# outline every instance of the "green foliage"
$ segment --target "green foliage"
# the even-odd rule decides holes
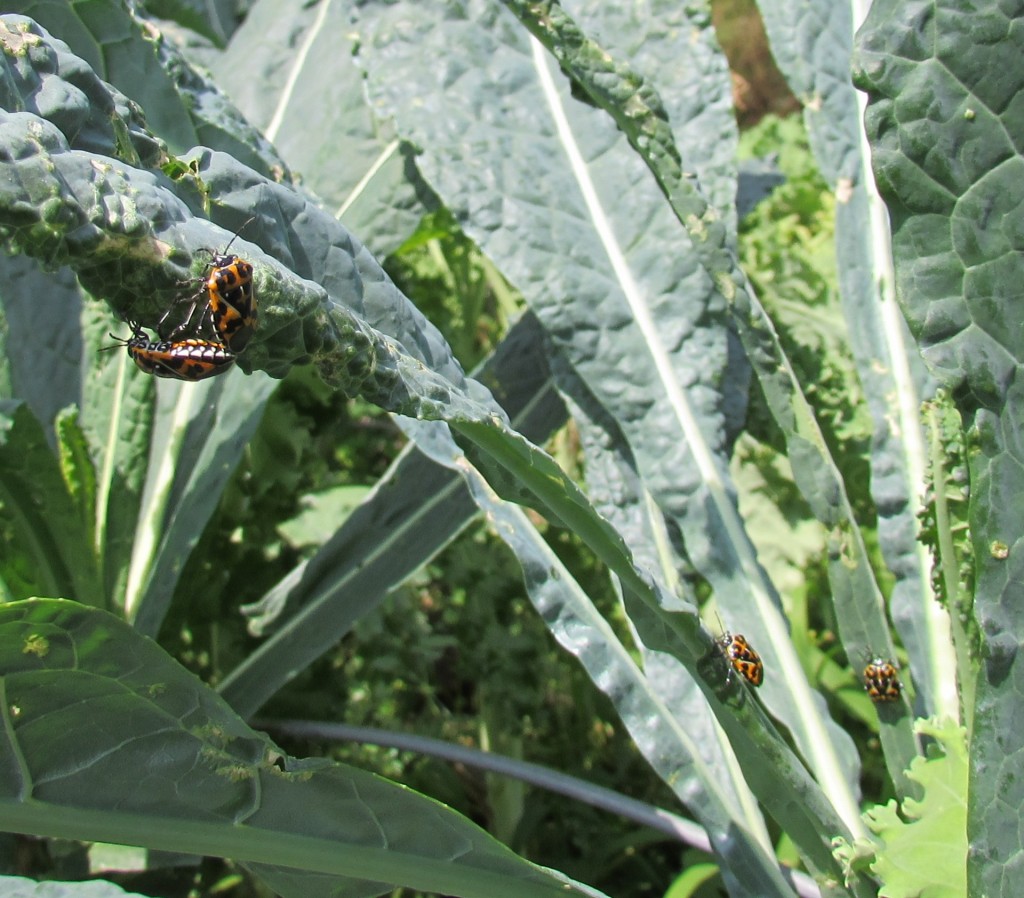
[[[927,405],[931,452],[930,500],[921,510],[921,541],[930,548],[935,559],[933,585],[937,596],[956,620],[973,623],[971,603],[974,591],[974,572],[972,546],[969,536],[966,447],[961,419],[947,391],[940,391]],[[978,635],[975,631],[970,650],[976,654]]]
[[[835,200],[817,169],[801,120],[767,117],[740,138],[740,155],[776,159],[786,179],[740,223],[739,257],[777,329],[787,355],[807,393],[839,469],[870,551],[872,566],[884,587],[891,590],[891,580],[877,542],[869,465],[871,423],[840,302],[835,255]],[[731,467],[740,489],[741,507],[761,560],[783,590],[782,598],[803,669],[829,697],[836,712],[849,718],[848,727],[858,734],[858,744],[868,747],[878,729],[878,717],[859,680],[857,658],[848,661],[836,636],[837,622],[829,603],[819,600],[828,591],[827,534],[815,521],[793,477],[781,431],[771,417],[755,381],[746,434],[736,444]],[[883,795],[887,789],[884,765],[874,750],[862,750],[863,780],[868,795]]]
[[[885,884],[883,894],[896,898],[923,896],[930,898],[953,898],[967,893],[967,747],[965,730],[948,722],[942,723],[921,719],[916,724],[917,731],[930,738],[926,755],[915,760],[908,775],[922,786],[921,800],[907,799],[900,804],[894,801],[867,809],[864,817],[875,837],[874,841],[841,846],[836,850],[852,865],[869,866]]]
[[[306,369],[297,369],[275,390],[222,495],[177,584],[172,611],[162,626],[165,639],[195,672],[215,681],[254,648],[236,613],[238,608],[258,599],[321,544],[345,520],[343,515],[315,526],[320,538],[312,540],[294,532],[313,504],[338,491],[372,485],[398,450],[399,436],[375,410],[362,410],[327,388]]]
[[[868,465],[871,423],[849,343],[849,336],[839,301],[835,253],[834,200],[817,170],[801,121],[768,117],[741,137],[740,154],[777,159],[785,180],[741,222],[739,250],[742,263],[777,328],[788,357],[806,391],[843,477],[867,539],[873,534],[873,512]],[[824,536],[811,524],[809,511],[788,469],[782,433],[770,415],[759,390],[755,389],[747,420],[747,434],[762,441],[760,448],[741,442],[732,461],[752,468],[747,476],[762,481],[743,492],[747,516],[757,513],[769,516],[768,523],[756,529],[759,552],[791,558],[792,589],[804,591],[815,587],[811,556],[824,551]],[[812,612],[828,614],[828,605],[815,602]],[[786,573],[773,568],[773,580],[784,582]],[[814,624],[835,628],[834,619]],[[762,497],[756,513],[752,503]],[[788,523],[781,526],[776,513]]]
[[[509,322],[521,305],[501,276],[459,228],[448,211],[442,209],[424,217],[416,231],[389,257],[387,270],[396,283],[444,334],[456,358],[469,370],[479,364],[507,331]]]
[[[629,783],[629,794],[663,806],[672,795],[647,766],[605,697],[595,691],[578,664],[553,648],[549,634],[525,596],[515,556],[484,531],[474,528],[454,543],[407,587],[393,594],[376,612],[362,619],[341,647],[280,693],[264,711],[268,717],[302,717],[418,733],[458,744],[485,744],[490,751],[542,764],[611,789]],[[528,857],[594,883],[610,894],[658,894],[657,883],[667,881],[677,860],[677,851],[635,826],[578,803],[567,804],[542,790],[527,789],[516,812],[506,810],[486,777],[470,768],[453,769],[445,762],[367,745],[320,746],[338,760],[370,768],[438,798],[495,832],[505,826],[508,844]],[[614,600],[598,570],[586,577],[601,605],[614,617]],[[578,575],[588,562],[578,540],[557,539]],[[633,850],[642,839],[653,842],[642,854]]]
[[[20,790],[33,790],[36,814],[68,793],[79,793],[83,805],[61,828],[64,836],[93,826],[98,831],[110,802],[135,826],[134,840],[143,846],[181,848],[192,840],[176,821],[185,818],[222,852],[249,862],[274,889],[291,889],[288,868],[303,868],[379,882],[392,877],[426,890],[470,889],[508,895],[562,895],[565,890],[451,810],[357,769],[315,761],[291,763],[266,738],[250,732],[225,703],[152,644],[113,617],[67,601],[38,600],[9,604],[0,609],[0,638],[6,658],[19,651],[23,660],[18,671],[8,670],[4,682],[15,703],[7,710],[18,734],[7,747],[16,756]],[[80,733],[72,746],[62,738],[68,706],[85,708],[92,718],[122,721]],[[118,775],[125,765],[134,767],[150,755],[150,746],[160,746],[160,773],[141,788],[135,780]],[[47,783],[56,756],[67,764],[65,774]],[[424,830],[429,820],[433,859],[422,855]],[[0,820],[13,823],[11,803],[6,801]],[[408,827],[407,821],[418,816],[421,827]],[[61,671],[76,671],[78,677],[59,677]],[[308,814],[313,801],[321,814]],[[245,838],[231,835],[241,827]]]
[[[1017,895],[1021,879],[1004,871],[1019,868],[1024,846],[1017,810],[1024,800],[1024,750],[1008,747],[1002,736],[1021,718],[1024,670],[1014,659],[1020,655],[1022,629],[1013,596],[1019,593],[1020,574],[1012,559],[1023,525],[1018,497],[1024,485],[1014,460],[1021,417],[1016,385],[1021,353],[1015,313],[1019,300],[1021,173],[1024,167],[1020,149],[1024,120],[1015,79],[988,78],[989,73],[1009,70],[1020,25],[1020,8],[986,7],[963,17],[955,4],[937,11],[926,4],[875,3],[861,33],[855,75],[869,98],[866,124],[875,175],[890,210],[893,251],[902,310],[936,379],[951,392],[965,429],[970,480],[969,518],[976,574],[971,609],[983,639],[984,664],[976,668],[976,689],[969,652],[958,649],[964,668],[965,721],[970,727],[968,888],[975,894]],[[986,53],[975,55],[966,50],[984,32]],[[948,596],[961,578],[951,571]],[[953,564],[951,553],[944,551],[944,564]],[[980,156],[967,148],[985,147]]]
[[[769,117],[742,136],[740,154],[775,158],[786,180],[749,214],[740,227],[740,259],[776,327],[788,355],[806,392],[842,472],[859,518],[866,527],[870,525],[873,506],[869,490],[868,453],[872,426],[850,347],[849,335],[839,299],[835,251],[835,200],[817,170],[805,129],[797,118],[781,120]],[[749,431],[780,446],[781,436],[763,410],[753,410]],[[758,426],[770,432],[762,435]]]
[[[5,600],[0,619],[5,749],[0,756],[0,826],[12,831],[112,841],[235,858],[202,873],[203,893],[372,896],[394,889],[464,895],[598,894],[710,894],[709,858],[730,895],[791,896],[780,862],[799,863],[838,896],[910,891],[890,849],[844,868],[831,851],[835,837],[855,846],[876,823],[905,856],[927,864],[929,833],[963,836],[963,784],[946,804],[937,785],[954,774],[953,724],[914,729],[915,713],[973,724],[973,666],[985,654],[985,717],[1013,710],[998,675],[1014,659],[977,642],[1000,630],[995,569],[1012,567],[1019,528],[983,497],[1016,495],[1001,436],[1012,433],[1012,367],[993,345],[958,356],[915,288],[962,280],[969,298],[1009,282],[1000,231],[982,214],[921,215],[915,177],[937,157],[906,162],[885,117],[905,67],[865,67],[876,101],[877,164],[891,198],[904,309],[973,429],[963,449],[953,428],[932,447],[934,510],[925,520],[943,571],[942,606],[914,530],[927,457],[918,407],[931,386],[895,307],[877,199],[867,190],[860,110],[847,76],[853,36],[829,3],[760,4],[779,65],[807,106],[804,124],[769,122],[747,139],[752,153],[778,152],[788,182],[736,231],[737,143],[728,72],[705,9],[660,0],[644,8],[580,2],[313,3],[292,10],[261,0],[234,34],[231,13],[164,2],[159,11],[227,49],[202,51],[214,85],[136,8],[31,3],[0,21],[0,233],[14,256],[4,264],[0,426],[0,531],[12,549],[0,562]],[[257,712],[266,722],[299,717],[416,731],[551,765],[692,815],[709,838],[710,853],[680,852],[673,842],[546,793],[389,749],[291,741],[286,748],[328,759],[298,760],[247,726]],[[254,264],[260,323],[233,371],[196,385],[145,376],[124,352],[101,352],[128,319],[155,332],[244,223],[233,250]],[[972,607],[962,514],[945,489],[966,457],[972,472],[970,527],[987,554]],[[766,662],[764,686],[748,690],[715,646],[721,627],[745,634]],[[899,660],[907,689],[897,702],[871,705],[859,677],[874,654]],[[976,109],[1001,109],[989,83],[952,129],[992,126]],[[967,812],[993,855],[997,834],[972,792]],[[1013,333],[983,302],[963,320],[984,321],[1011,346]],[[367,766],[442,799],[460,812],[365,772]],[[868,61],[889,32],[875,21],[864,39]],[[922,733],[947,744],[947,760],[921,752]],[[861,818],[860,797],[902,808]],[[959,182],[955,165],[921,186]],[[960,625],[973,607],[987,626]]]
[[[2,503],[13,536],[12,571],[31,569],[30,579],[20,585],[21,589],[77,594],[88,603],[102,604],[97,586],[98,567],[89,536],[88,523],[81,506],[91,504],[92,496],[81,492],[69,464],[62,469],[46,443],[44,432],[26,404],[8,400],[0,408],[0,470],[3,482]],[[14,593],[16,580],[6,583],[6,592]],[[70,431],[66,418],[60,434],[65,435]],[[84,487],[88,491],[89,480],[86,476]]]

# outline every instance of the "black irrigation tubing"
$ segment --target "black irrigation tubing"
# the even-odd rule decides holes
[[[302,738],[375,744],[434,757],[510,777],[577,800],[649,827],[685,844],[711,853],[710,840],[702,826],[666,810],[538,764],[510,758],[424,736],[396,732],[379,728],[311,721],[258,719],[250,722],[254,728]],[[781,870],[800,898],[821,898],[819,887],[810,876],[783,866]]]

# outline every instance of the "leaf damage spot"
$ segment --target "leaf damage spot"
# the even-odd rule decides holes
[[[49,652],[49,642],[47,638],[39,634],[30,634],[25,639],[21,653],[28,655],[34,655],[40,658],[45,657]]]

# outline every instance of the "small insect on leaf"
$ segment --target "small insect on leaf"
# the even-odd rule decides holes
[[[743,635],[726,632],[718,641],[719,646],[734,670],[744,677],[751,686],[758,687],[763,683],[764,673],[763,664],[760,657]]]
[[[134,330],[132,338],[125,339],[110,335],[120,345],[124,345],[129,355],[143,372],[157,376],[195,382],[224,373],[235,363],[235,355],[220,342],[196,339],[189,339],[176,341],[164,340],[155,341],[150,339],[138,325],[132,325]]]
[[[898,669],[893,662],[876,656],[865,666],[862,676],[865,689],[874,703],[896,702],[900,699],[902,692],[902,684],[899,679]]]
[[[199,279],[200,289],[188,299],[190,306],[182,321],[166,335],[170,338],[176,338],[190,331],[196,336],[206,325],[210,335],[224,343],[230,352],[237,354],[244,350],[256,329],[258,310],[253,281],[254,267],[251,263],[227,251],[239,234],[254,218],[249,218],[235,234],[222,251],[205,250],[211,257],[207,273]],[[160,323],[160,334],[164,334],[163,323],[173,312],[169,309]],[[198,308],[203,310],[197,325],[191,325]]]

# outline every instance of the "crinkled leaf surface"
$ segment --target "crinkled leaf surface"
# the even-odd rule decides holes
[[[119,163],[117,154],[127,149],[119,134],[127,131],[158,163],[161,154],[128,109],[119,117],[116,97],[76,58],[26,20],[8,17],[6,31],[7,95],[0,100],[7,109],[34,108],[51,119],[27,112],[5,113],[2,124],[8,178],[0,212],[14,248],[49,261],[68,261],[89,290],[106,298],[120,313],[152,326],[181,296],[181,285],[197,257],[196,271],[204,268],[210,247],[223,247],[231,237],[192,217],[188,204],[198,202],[197,188],[216,200],[225,221],[240,227],[254,209],[269,219],[253,222],[253,234],[272,247],[277,260],[240,239],[235,247],[256,265],[255,284],[260,293],[260,327],[238,365],[263,367],[280,376],[293,363],[315,361],[325,379],[396,411],[436,413],[439,399],[465,390],[489,406],[487,392],[467,381],[442,340],[390,281],[370,254],[329,215],[289,188],[270,181],[230,157],[199,150],[189,162],[194,177],[172,181],[161,172]],[[374,332],[364,321],[384,325],[403,345]],[[131,265],[125,257],[125,237],[133,238]],[[67,106],[51,106],[51,96],[62,97]],[[62,82],[69,72],[75,79],[73,86]],[[77,227],[84,218],[93,220],[89,227]],[[83,141],[89,152],[75,149]],[[142,159],[131,152],[129,162]]]
[[[398,247],[414,230],[427,207],[437,204],[415,169],[410,153],[387,122],[379,120],[367,101],[362,73],[353,62],[350,4],[328,0],[294,9],[284,18],[278,0],[265,0],[254,5],[224,53],[212,63],[219,84],[272,142],[290,166],[337,217],[379,257]]]
[[[253,127],[208,79],[189,66],[172,43],[164,39],[152,22],[140,17],[139,10],[117,0],[70,2],[66,0],[14,0],[4,10],[29,16],[62,41],[96,73],[144,109],[149,126],[173,152],[181,153],[198,144],[227,152],[265,174],[283,170],[283,164],[265,137]],[[220,33],[221,25],[211,3],[204,3],[191,19],[191,25],[202,24],[208,13],[212,31]],[[156,4],[147,4],[155,14],[168,13],[168,9],[155,10]]]
[[[59,37],[104,80],[117,86],[147,111],[148,124],[177,150],[184,150],[199,142],[186,108],[179,97],[172,80],[159,61],[152,39],[147,39],[126,5],[118,0],[93,0],[87,3],[64,0],[14,0],[3,7],[5,12],[22,14],[35,20],[52,34]]]
[[[878,0],[860,32],[859,83],[870,95],[867,123],[878,186],[889,207],[901,305],[934,376],[952,389],[972,439],[970,517],[977,567],[974,610],[983,632],[984,656],[975,697],[975,721],[971,744],[968,877],[971,894],[1020,895],[1024,845],[1019,824],[1024,797],[1024,747],[1008,735],[1017,732],[1024,710],[1024,663],[1020,596],[1024,593],[1024,485],[1021,431],[1024,409],[1020,372],[1024,351],[1020,326],[1020,271],[1024,256],[1024,102],[1024,71],[1018,63],[1024,40],[1024,4],[896,3]]]
[[[735,231],[737,208],[737,136],[727,60],[718,45],[711,27],[710,10],[702,4],[681,5],[667,0],[632,5],[600,2],[596,0],[571,0],[563,5],[587,33],[592,34],[613,57],[629,61],[630,66],[644,77],[654,79],[689,172],[694,175],[710,204],[716,209],[731,231]],[[657,244],[657,227],[644,240]]]
[[[733,416],[740,413],[748,375],[728,329],[728,309],[649,172],[605,114],[575,99],[558,66],[498,3],[477,0],[444,6],[360,4],[361,61],[368,68],[370,92],[395,118],[400,131],[421,147],[420,169],[467,230],[520,289],[557,346],[625,432],[646,485],[663,510],[680,522],[689,556],[727,604],[770,636],[760,651],[770,669],[789,671],[786,677],[767,682],[761,692],[772,712],[784,720],[850,825],[860,825],[853,790],[856,759],[847,735],[831,724],[822,701],[803,682],[772,585],[765,579],[736,513],[724,460]],[[591,46],[573,59],[583,68],[614,64]],[[691,25],[662,36],[684,54],[696,29]],[[620,100],[625,110],[638,98],[623,87]],[[712,79],[707,90],[723,90]]]
[[[867,815],[869,826],[882,842],[872,867],[885,885],[882,893],[889,898],[914,898],[923,894],[933,898],[958,898],[966,894],[966,861],[968,850],[966,831],[967,751],[965,731],[949,720],[938,726],[934,720],[917,721],[916,728],[930,738],[926,757],[915,758],[908,775],[920,785],[922,800],[905,799],[898,814],[894,802],[870,810]]]
[[[61,600],[29,600],[0,607],[0,679],[3,749],[0,753],[0,829],[147,845],[198,853],[222,853],[253,864],[284,896],[377,895],[395,885],[459,895],[506,896],[593,894],[525,862],[459,815],[440,804],[360,770],[326,762],[305,762],[285,757],[264,737],[248,729],[221,699],[162,652],[158,646],[109,614]]]

